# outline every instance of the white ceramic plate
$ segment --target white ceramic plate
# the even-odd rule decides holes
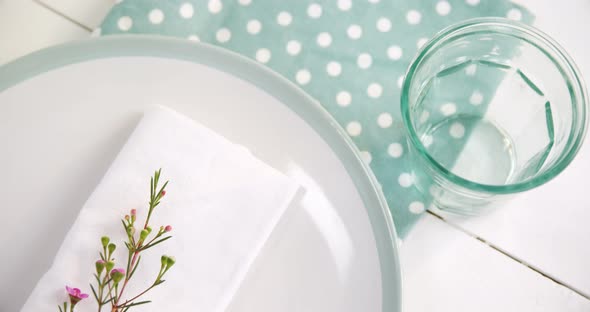
[[[307,191],[301,202],[289,210],[258,258],[231,306],[232,311],[401,311],[399,266],[395,233],[387,206],[375,181],[345,133],[322,107],[289,82],[260,65],[219,48],[172,39],[127,36],[82,41],[48,49],[28,56],[0,68],[0,163],[4,164],[0,185],[1,211],[0,244],[2,251],[0,270],[0,311],[17,311],[42,273],[46,270],[78,211],[112,161],[141,116],[145,107],[152,104],[166,105],[206,125],[235,142],[244,145],[265,162],[300,181]]]

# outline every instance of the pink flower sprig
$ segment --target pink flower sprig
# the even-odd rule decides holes
[[[166,194],[165,188],[168,184],[167,180],[162,187],[158,188],[161,170],[156,170],[150,182],[150,199],[148,212],[145,222],[142,227],[136,229],[137,210],[133,209],[121,219],[128,240],[124,242],[128,252],[126,268],[116,268],[114,253],[117,247],[108,236],[102,236],[101,241],[102,249],[99,253],[100,257],[95,263],[95,274],[96,286],[89,284],[100,312],[105,305],[110,305],[110,312],[127,312],[130,308],[140,305],[149,303],[151,301],[137,301],[137,299],[155,287],[165,282],[162,278],[175,263],[174,257],[163,255],[161,259],[161,267],[154,281],[145,290],[130,298],[123,300],[126,287],[130,281],[139,265],[141,258],[141,253],[171,238],[167,233],[172,232],[172,225],[161,226],[157,232],[153,233],[150,224],[150,219],[155,209]],[[70,300],[70,312],[74,312],[74,306],[80,301],[88,297],[77,288],[66,287]],[[64,302],[63,309],[58,305],[60,312],[68,312],[68,303]]]
[[[78,288],[74,288],[67,286],[65,287],[69,297],[69,303],[70,311],[74,311],[74,308],[77,303],[84,299],[88,298],[88,294],[82,293],[80,289]],[[63,309],[62,310],[62,306],[58,306],[60,312],[68,312],[68,303],[64,301],[63,305]]]
[[[80,289],[76,288],[72,288],[68,286],[66,286],[66,289],[68,293],[70,300],[71,305],[75,305],[76,304],[83,299],[84,299],[88,298],[88,294],[86,294],[82,293]]]

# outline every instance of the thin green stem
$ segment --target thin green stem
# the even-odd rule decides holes
[[[128,271],[125,273],[127,274],[124,281],[123,285],[115,303],[115,305],[117,304],[123,293],[130,279],[130,272]],[[134,266],[137,259],[138,254],[139,256],[139,251],[137,251],[133,253],[133,257],[131,261],[131,266],[129,267],[133,267]]]
[[[152,243],[158,238],[161,236],[162,236],[163,233],[158,233],[154,238],[147,243],[142,245],[144,246],[148,246]]]
[[[122,304],[118,306],[116,307],[118,308],[122,308],[126,306],[127,304],[131,303],[138,298],[143,295],[156,286],[158,285],[154,284],[152,285],[142,292],[134,297],[130,299],[125,301],[126,302]]]

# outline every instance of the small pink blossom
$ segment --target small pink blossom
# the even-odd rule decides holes
[[[135,209],[131,209],[131,214],[132,216],[136,216],[137,210]]]
[[[70,304],[73,306],[77,304],[80,301],[86,298],[88,298],[88,294],[83,294],[79,288],[72,288],[68,286],[66,286],[66,289],[68,293],[70,300]]]
[[[125,274],[125,270],[122,268],[116,268],[111,271],[111,276],[116,273],[119,273],[124,275]]]
[[[165,196],[166,195],[166,191],[164,190],[162,190],[161,193],[161,197]]]
[[[165,232],[169,232],[172,231],[172,226],[171,225],[167,225],[164,230]]]
[[[111,270],[110,275],[115,284],[122,280],[125,275],[125,270],[121,268],[118,268]]]

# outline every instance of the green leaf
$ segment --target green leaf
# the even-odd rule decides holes
[[[166,181],[162,187],[161,187],[159,192],[158,193],[158,197],[161,198],[162,191],[163,191],[169,182],[170,181]]]
[[[132,254],[135,250],[134,246],[131,244],[127,242],[124,242],[130,254]]]
[[[64,312],[62,309],[62,308],[59,304],[58,307],[60,312]],[[66,310],[66,312],[67,312],[67,311]]]
[[[97,294],[92,284],[90,284],[90,287],[95,298],[98,303],[100,303],[100,299],[99,299]]]
[[[150,179],[150,199],[153,199],[154,195],[154,180],[152,176]]]
[[[93,274],[98,284],[99,287],[101,283],[100,279],[96,273]]]
[[[154,173],[154,191],[155,191],[158,185],[160,173],[160,170],[159,170]]]
[[[143,301],[127,304],[125,306],[126,308],[130,308],[131,307],[140,305],[149,303],[152,301],[146,300],[148,301]]]
[[[166,237],[156,241],[155,242],[141,248],[142,252],[144,250],[146,250],[171,238],[173,236],[170,236]]]

